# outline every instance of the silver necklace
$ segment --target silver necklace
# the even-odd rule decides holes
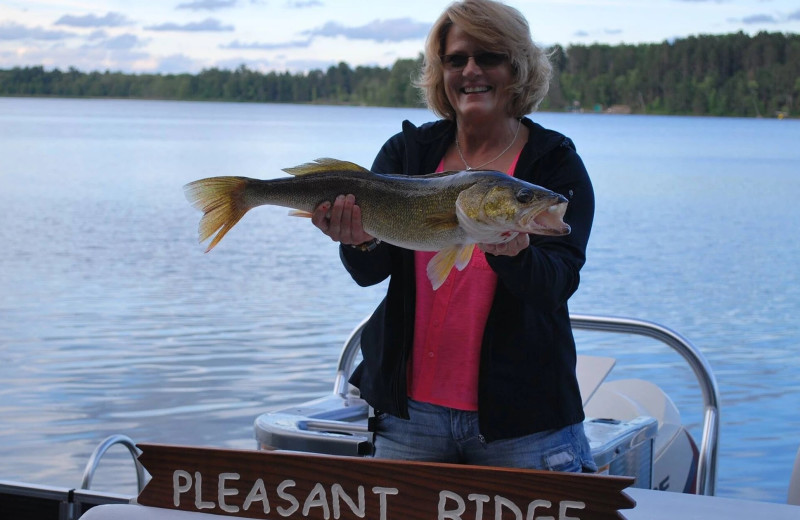
[[[467,171],[476,170],[480,169],[485,166],[497,160],[503,156],[513,145],[516,141],[521,124],[521,119],[518,119],[518,124],[514,136],[512,140],[509,144],[499,155],[488,161],[478,166],[473,167],[468,164],[462,152],[458,138],[458,134],[456,131],[456,137],[455,142],[458,154],[460,158],[465,165]]]

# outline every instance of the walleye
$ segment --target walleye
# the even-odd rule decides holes
[[[293,215],[309,217],[321,202],[334,200],[339,194],[353,194],[361,209],[363,230],[382,241],[411,250],[438,251],[427,266],[427,274],[435,290],[439,288],[454,266],[462,271],[469,261],[476,243],[505,243],[521,233],[557,236],[568,234],[571,228],[562,220],[567,207],[567,199],[559,194],[499,172],[474,170],[414,176],[377,174],[352,163],[324,157],[310,163],[282,170],[294,177],[260,180],[243,177],[214,177],[191,182],[184,187],[186,197],[193,206],[204,213],[199,225],[200,243],[214,236],[205,252],[212,250],[230,229],[253,207],[266,204],[294,208]]]

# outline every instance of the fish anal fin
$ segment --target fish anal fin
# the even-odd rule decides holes
[[[288,213],[289,216],[305,218],[312,218],[313,214],[312,212],[301,210],[290,210]]]
[[[320,158],[311,162],[293,167],[284,168],[283,171],[294,176],[299,176],[317,173],[350,172],[356,172],[367,173],[370,171],[354,163],[331,158]]]
[[[443,212],[429,215],[425,219],[425,225],[432,230],[443,231],[447,231],[455,228],[459,226],[459,222],[455,212]]]

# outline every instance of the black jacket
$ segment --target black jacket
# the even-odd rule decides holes
[[[571,141],[559,133],[544,128],[526,118],[523,122],[531,133],[516,166],[515,177],[546,187],[567,197],[570,201],[564,219],[572,228],[571,234],[563,237],[531,236],[531,247],[514,257],[487,255],[487,261],[498,276],[498,284],[483,338],[479,377],[479,420],[481,433],[488,440],[516,437],[580,422],[585,418],[575,372],[576,355],[567,302],[578,286],[594,212],[593,189],[586,170]],[[369,286],[390,278],[387,294],[365,326],[361,339],[363,360],[351,376],[351,383],[358,387],[363,398],[376,410],[407,418],[407,367],[413,344],[415,292],[413,252],[384,243],[370,253],[342,245],[339,252],[345,267],[359,285]],[[382,147],[371,169],[376,172],[414,175],[434,172],[448,147],[454,140],[455,125],[450,120],[428,123],[418,128],[405,120],[402,132],[394,136]]]

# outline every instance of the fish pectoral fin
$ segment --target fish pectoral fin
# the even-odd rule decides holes
[[[312,218],[313,214],[312,212],[301,210],[290,210],[288,213],[289,216],[305,218]]]
[[[433,289],[436,290],[443,284],[454,266],[459,270],[463,270],[469,262],[474,248],[474,244],[456,245],[448,247],[438,252],[429,262],[426,268],[427,275],[432,284]]]
[[[300,165],[294,167],[284,168],[283,171],[295,176],[299,176],[317,173],[324,173],[341,172],[345,171],[350,172],[368,172],[370,171],[354,163],[330,158],[320,158],[311,162]]]
[[[432,230],[439,231],[447,231],[455,228],[459,226],[459,222],[455,212],[443,212],[441,213],[435,213],[427,216],[424,221],[425,222],[425,226]]]
[[[461,272],[468,264],[470,260],[474,250],[475,244],[467,244],[462,246],[461,246],[457,252],[455,263],[455,267]]]

